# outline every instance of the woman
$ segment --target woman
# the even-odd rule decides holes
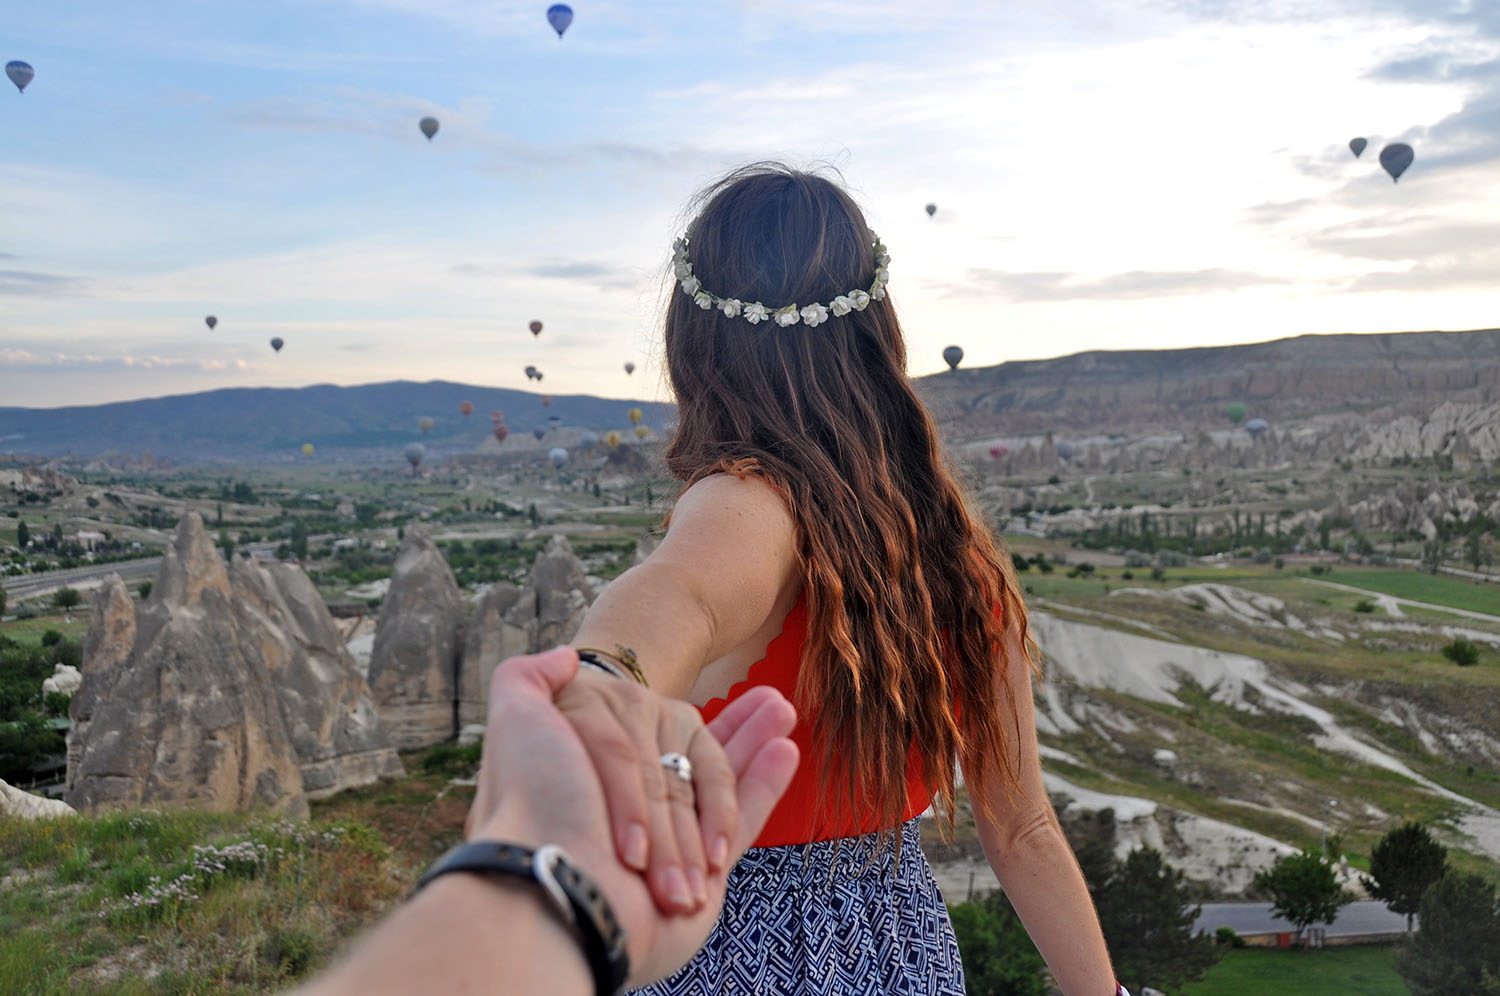
[[[1086,886],[1043,788],[1034,726],[1027,614],[1005,558],[944,465],[938,433],[906,376],[903,335],[885,288],[889,258],[849,195],[828,179],[772,164],[736,170],[701,195],[698,214],[674,248],[675,293],[665,320],[665,353],[680,420],[666,462],[683,484],[665,537],[655,553],[604,590],[573,641],[604,670],[638,669],[653,690],[700,707],[657,708],[628,681],[596,670],[581,674],[558,699],[602,775],[621,859],[644,872],[662,908],[691,912],[702,903],[704,871],[723,862],[729,823],[721,787],[695,784],[683,759],[709,747],[700,727],[751,686],[773,684],[796,703],[801,762],[789,790],[752,848],[732,871],[724,912],[704,951],[675,975],[643,992],[658,996],[694,993],[963,993],[963,973],[947,912],[918,844],[918,816],[931,804],[945,827],[956,815],[960,769],[988,860],[1066,996],[1106,996],[1118,991]]]

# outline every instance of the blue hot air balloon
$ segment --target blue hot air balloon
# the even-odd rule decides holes
[[[546,14],[548,21],[559,37],[560,40],[572,22],[574,16],[572,8],[566,4],[558,3],[549,7]]]
[[[6,74],[20,92],[24,92],[25,88],[34,78],[35,72],[32,66],[24,61],[16,60],[6,63]]]
[[[1381,165],[1391,177],[1393,182],[1397,182],[1414,161],[1414,151],[1410,145],[1403,143],[1394,143],[1383,148],[1380,153],[1379,160]]]
[[[1356,158],[1360,157],[1368,144],[1367,139],[1361,137],[1357,137],[1350,140],[1348,145],[1351,151]]]

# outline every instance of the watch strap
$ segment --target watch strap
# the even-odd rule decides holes
[[[549,844],[535,850],[510,843],[491,841],[471,841],[451,848],[418,880],[414,893],[439,876],[456,871],[523,878],[539,884],[562,920],[577,934],[599,996],[615,996],[622,991],[629,971],[625,934],[602,891],[591,879],[575,867],[561,848]]]

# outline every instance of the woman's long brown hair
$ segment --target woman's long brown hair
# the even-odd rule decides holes
[[[897,827],[908,804],[908,764],[914,752],[945,829],[956,816],[956,760],[961,760],[972,787],[1016,784],[1016,773],[998,761],[1013,756],[994,684],[1006,627],[1017,627],[1029,648],[1026,614],[1010,565],[946,467],[936,426],[906,377],[906,348],[891,297],[815,327],[756,324],[701,308],[675,287],[664,323],[667,365],[680,423],[667,451],[667,464],[685,488],[710,474],[754,468],[784,497],[796,522],[809,627],[795,698],[800,714],[811,719],[819,767],[829,773],[821,805],[845,812],[874,812],[883,827]],[[773,163],[739,168],[703,192],[687,232],[693,273],[716,295],[778,306],[829,302],[837,295],[871,285],[874,275],[873,236],[853,199],[830,179]],[[999,800],[976,796],[972,801],[989,809]]]

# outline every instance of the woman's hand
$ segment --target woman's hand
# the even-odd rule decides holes
[[[468,838],[506,840],[528,845],[558,843],[605,892],[627,933],[632,966],[631,985],[641,985],[669,974],[694,954],[716,922],[725,891],[727,870],[750,846],[790,781],[797,764],[797,748],[787,737],[796,719],[792,706],[773,689],[756,689],[732,705],[711,726],[665,723],[666,732],[713,744],[705,766],[724,765],[712,775],[728,796],[719,805],[730,810],[736,826],[718,870],[705,876],[705,901],[690,915],[671,915],[659,908],[641,875],[617,861],[605,804],[612,769],[599,768],[572,722],[560,712],[562,699],[571,693],[587,722],[594,721],[598,698],[575,691],[593,676],[578,675],[576,654],[566,647],[545,654],[508,659],[493,675],[488,725],[477,791],[465,833]],[[678,714],[677,705],[635,685],[639,693],[629,697],[640,715]],[[638,784],[643,766],[628,769]]]
[[[727,870],[731,848],[739,835],[739,816],[735,787],[735,769],[719,740],[706,727],[696,709],[688,703],[665,698],[636,683],[583,670],[557,697],[557,708],[572,725],[599,774],[604,791],[617,852],[622,863],[643,872],[661,911],[684,914],[700,911],[709,898],[708,876]],[[691,783],[664,766],[662,757],[670,752],[687,756],[693,770]],[[763,699],[757,698],[732,720],[752,718]]]

